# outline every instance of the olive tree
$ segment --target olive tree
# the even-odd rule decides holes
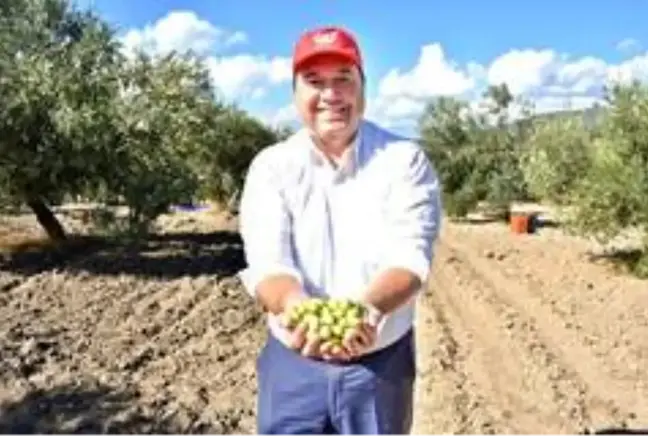
[[[216,100],[206,65],[189,54],[173,53],[157,56],[140,52],[126,56],[112,29],[97,16],[76,10],[65,0],[17,0],[11,3],[3,2],[0,20],[0,158],[0,202],[7,204],[27,204],[34,212],[51,239],[64,240],[67,234],[50,207],[78,196],[103,204],[121,204],[127,208],[126,229],[136,233],[146,232],[150,223],[173,203],[190,201],[214,187],[235,192],[254,153],[275,140],[281,132],[275,132],[243,112]],[[107,214],[109,223],[118,223],[114,214]]]
[[[644,257],[637,265],[638,272],[648,278],[648,234],[648,162],[648,87],[637,82],[629,84],[616,84],[610,87],[607,98],[608,107],[600,127],[600,136],[592,143],[590,163],[585,175],[575,186],[570,199],[571,208],[568,217],[568,223],[571,229],[581,235],[592,236],[602,242],[608,242],[627,229],[637,229],[643,236]]]
[[[109,101],[114,90],[114,82],[109,79],[119,65],[119,51],[109,28],[94,16],[71,10],[67,2],[60,0],[18,0],[11,2],[3,2],[0,18],[0,134],[0,182],[5,197],[9,203],[25,203],[34,211],[40,223],[52,239],[65,239],[65,232],[48,205],[60,203],[67,194],[73,194],[81,191],[98,176],[106,147],[88,138],[78,141],[69,135],[71,118],[81,119],[91,117],[97,113],[92,109]],[[91,124],[101,124],[99,120],[91,120]],[[103,132],[98,130],[94,135],[101,136]]]
[[[521,161],[521,166],[525,181],[531,194],[537,199],[559,205],[563,205],[569,202],[569,198],[575,186],[584,176],[591,164],[590,157],[593,133],[589,131],[581,117],[568,116],[539,119],[535,121],[532,131],[526,141]]]
[[[442,97],[428,102],[419,121],[420,136],[424,146],[439,173],[443,188],[444,208],[450,216],[460,217],[465,215],[481,201],[487,201],[497,209],[508,211],[509,203],[526,197],[526,189],[519,163],[524,130],[522,125],[513,123],[509,108],[515,100],[505,85],[491,86],[485,91],[478,107],[472,107],[469,102],[449,97]]]
[[[119,90],[102,110],[107,116],[110,125],[105,129],[107,136],[101,140],[111,146],[105,151],[109,158],[110,168],[104,168],[104,174],[93,196],[101,202],[107,202],[111,198],[116,198],[128,207],[127,228],[137,233],[146,232],[150,223],[173,203],[191,201],[200,188],[199,170],[204,150],[210,145],[211,135],[208,126],[222,111],[222,106],[215,101],[206,69],[196,60],[175,54],[155,57],[140,53],[136,57],[124,61],[118,75]]]
[[[265,125],[259,120],[236,108],[230,106],[216,117],[211,120],[209,138],[207,145],[203,151],[202,181],[201,190],[202,195],[224,204],[232,211],[236,210],[248,168],[252,160],[262,149],[275,143],[291,133],[284,129],[277,130]]]
[[[419,135],[428,155],[434,164],[442,182],[444,209],[451,216],[464,216],[479,200],[478,184],[470,181],[476,178],[476,156],[474,152],[475,143],[479,128],[479,122],[472,113],[467,102],[453,98],[443,96],[432,100],[427,103],[419,120]]]

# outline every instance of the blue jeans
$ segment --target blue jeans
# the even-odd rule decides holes
[[[405,336],[389,347],[347,363],[332,363],[306,358],[287,348],[270,334],[257,360],[258,399],[257,408],[257,433],[262,434],[405,434],[410,432],[412,419],[413,391],[416,372],[414,334],[412,329]]]

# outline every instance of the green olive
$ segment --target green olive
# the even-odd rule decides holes
[[[332,332],[330,327],[326,325],[324,325],[320,327],[319,332],[319,338],[325,341],[331,339],[332,335]]]

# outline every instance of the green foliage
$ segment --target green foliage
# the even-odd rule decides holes
[[[445,97],[439,98],[428,103],[420,120],[420,134],[425,147],[438,172],[443,183],[444,208],[449,215],[455,217],[466,216],[480,201],[488,201],[496,210],[507,211],[511,202],[527,198],[525,181],[519,165],[520,149],[525,131],[521,126],[516,126],[511,123],[509,108],[514,99],[505,85],[490,87],[485,94],[479,109],[472,109],[467,102]]]
[[[166,212],[171,204],[191,199],[199,187],[198,175],[195,170],[198,155],[209,143],[209,135],[205,132],[203,122],[215,114],[217,108],[213,102],[205,71],[196,62],[173,55],[155,59],[141,54],[134,59],[124,63],[119,74],[120,92],[114,94],[109,108],[104,108],[105,113],[110,113],[110,125],[104,127],[112,145],[107,151],[109,167],[104,168],[104,176],[97,190],[90,193],[101,202],[107,202],[109,197],[117,197],[129,206],[128,228],[137,232],[145,232],[152,221],[162,213]]]
[[[444,203],[446,212],[451,216],[462,215],[476,204],[478,195],[471,190],[472,185],[465,182],[475,173],[475,161],[470,150],[474,140],[474,135],[477,127],[473,124],[475,120],[469,117],[464,117],[468,109],[467,103],[446,97],[441,98],[428,102],[419,122],[422,141],[443,182]],[[458,197],[455,201],[454,196]]]
[[[201,194],[205,196],[235,208],[250,164],[255,155],[262,149],[278,141],[281,133],[270,129],[244,112],[233,108],[229,108],[211,120],[212,124],[209,143],[203,151],[202,183]]]
[[[64,231],[48,207],[80,196],[90,201],[111,205],[122,204],[128,209],[126,220],[121,223],[109,207],[97,213],[97,225],[133,235],[147,233],[151,223],[173,203],[194,201],[207,194],[233,196],[240,188],[248,164],[259,149],[276,141],[285,131],[273,131],[240,111],[216,101],[206,67],[198,59],[177,53],[154,57],[139,53],[131,57],[125,56],[110,27],[95,15],[75,10],[65,0],[14,0],[0,5],[0,120],[0,206],[26,204],[33,209],[42,225],[53,238],[64,238]]]
[[[85,182],[82,173],[92,171],[92,159],[102,159],[96,151],[81,147],[66,134],[69,120],[76,114],[89,118],[93,115],[88,109],[105,98],[111,86],[106,78],[117,49],[106,27],[91,17],[66,12],[63,2],[16,1],[12,11],[21,11],[27,15],[4,15],[0,29],[0,49],[1,69],[0,92],[3,96],[0,106],[0,163],[5,191],[12,198],[41,198],[51,203],[61,202],[63,192],[77,190]]]
[[[591,160],[591,165],[583,178],[577,181],[575,189],[570,197],[570,203],[572,210],[570,222],[572,227],[580,234],[592,235],[602,242],[606,242],[611,240],[627,227],[640,224],[643,203],[647,192],[642,190],[645,185],[645,167],[635,158],[625,160],[618,154],[618,141],[612,141],[608,138],[602,138],[595,142]]]
[[[592,135],[585,126],[583,120],[576,118],[570,117],[540,120],[534,123],[533,129],[526,141],[525,147],[521,160],[521,169],[526,183],[532,196],[557,204],[562,205],[568,202],[575,184],[582,179],[591,164],[590,159],[590,147]]]
[[[648,87],[636,82],[630,84],[616,84],[607,89],[607,107],[597,110],[594,118],[591,113],[573,111],[549,116],[532,116],[531,111],[514,121],[510,114],[511,103],[515,101],[505,85],[489,88],[476,108],[463,101],[444,97],[429,101],[420,120],[420,137],[441,178],[445,212],[452,217],[464,217],[481,202],[489,204],[499,216],[506,217],[511,202],[533,199],[562,206],[567,229],[578,235],[592,237],[606,244],[628,230],[638,231],[643,237],[643,254],[627,263],[637,275],[648,277]]]
[[[609,108],[600,128],[600,137],[594,141],[591,150],[591,165],[581,180],[576,184],[574,192],[570,199],[571,213],[567,215],[569,228],[576,233],[593,237],[606,244],[626,230],[635,229],[643,234],[644,257],[635,264],[637,274],[643,273],[647,278],[648,250],[648,176],[648,87],[635,83],[628,85],[615,85],[609,91],[608,98]]]

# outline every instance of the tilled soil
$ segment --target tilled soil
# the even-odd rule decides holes
[[[254,433],[255,359],[266,332],[260,312],[232,275],[242,264],[240,240],[234,232],[218,231],[184,234],[177,230],[151,241],[146,247],[124,249],[105,247],[51,257],[28,253],[0,264],[0,432]],[[418,311],[419,378],[414,433],[577,433],[611,427],[648,428],[648,283],[617,274],[584,258],[587,245],[552,229],[542,229],[538,235],[516,236],[499,224],[463,225],[446,223],[439,241],[431,286],[422,296]]]
[[[526,236],[512,235],[501,225],[462,226],[447,224],[440,240],[432,284],[422,300],[418,314],[421,382],[418,387],[416,433],[574,433],[627,428],[648,430],[648,282],[613,274],[605,267],[589,263],[584,257],[586,244],[563,236],[557,231],[544,229],[540,235]]]

